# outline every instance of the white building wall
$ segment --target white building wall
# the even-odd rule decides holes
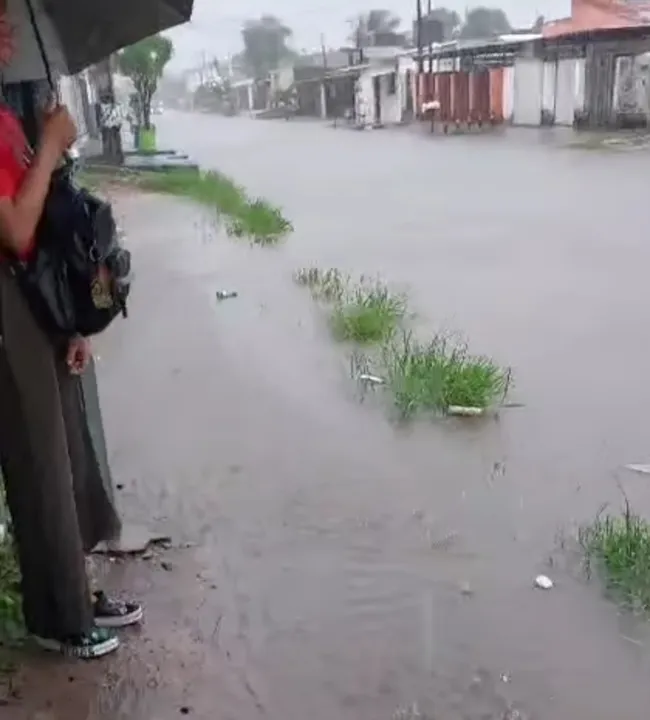
[[[513,121],[514,125],[535,126],[540,126],[541,120],[543,85],[543,62],[535,58],[517,58],[514,67],[515,78],[514,89],[514,104]]]
[[[379,121],[386,125],[399,124],[402,120],[402,95],[405,91],[398,75],[395,72],[395,92],[390,94],[391,80],[391,73],[385,69],[370,68],[361,74],[358,84],[357,116],[362,124],[373,125]],[[379,82],[380,116],[379,119],[376,114],[374,85],[376,77]]]
[[[375,121],[373,87],[372,77],[369,72],[363,72],[357,82],[357,91],[355,95],[355,99],[356,103],[355,112],[358,123],[364,125],[372,125]]]
[[[402,118],[400,94],[400,84],[395,73],[394,93],[389,94],[389,90],[391,85],[391,75],[386,75],[380,76],[381,123],[388,125],[392,125],[400,123]]]
[[[555,61],[545,61],[543,65],[542,105],[542,111],[549,114],[552,118],[555,114],[556,96],[556,81],[557,65]]]
[[[574,103],[574,111],[579,112],[583,112],[585,108],[585,92],[586,70],[586,58],[580,58],[575,61],[575,80]]]
[[[564,59],[559,61],[557,75],[555,123],[561,125],[569,126],[573,125],[574,119],[576,100],[576,59]]]
[[[408,94],[410,91],[413,101],[413,106],[415,111],[415,78],[417,75],[417,62],[410,56],[405,56],[398,59],[398,83],[399,89],[401,114],[400,121],[403,121],[407,108],[407,100]],[[411,88],[408,87],[410,81]]]
[[[515,83],[515,72],[513,66],[504,67],[504,75],[503,79],[504,83],[503,88],[503,113],[504,121],[508,123],[513,121],[514,107]]]

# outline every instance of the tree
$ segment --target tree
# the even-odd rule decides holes
[[[504,11],[498,8],[492,8],[480,6],[467,11],[463,25],[460,32],[460,37],[466,39],[477,39],[490,38],[497,35],[511,32],[512,28]]]
[[[396,33],[401,24],[400,18],[388,10],[382,9],[374,9],[364,14],[360,14],[353,22],[354,29],[350,39],[356,47],[367,47],[371,42],[372,36],[377,33]]]
[[[422,42],[425,46],[429,44],[430,39],[428,31],[430,27],[429,22],[434,21],[439,21],[442,25],[442,31],[443,41],[452,39],[456,30],[461,27],[461,17],[456,11],[443,7],[439,7],[432,10],[432,12],[427,14],[422,18],[423,24]],[[413,38],[417,41],[417,20],[413,25]]]
[[[271,15],[264,15],[258,19],[246,21],[242,29],[242,37],[244,46],[243,59],[247,70],[255,79],[260,79],[266,76],[270,70],[278,68],[282,60],[292,56],[294,52],[286,45],[293,32],[277,18]]]
[[[173,42],[168,38],[161,35],[154,35],[122,50],[117,57],[118,67],[121,73],[130,78],[134,86],[139,110],[144,129],[151,130],[151,110],[152,100],[165,67],[173,55]]]

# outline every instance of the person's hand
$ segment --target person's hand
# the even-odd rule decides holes
[[[50,111],[46,112],[44,119],[42,131],[42,141],[43,145],[52,149],[60,157],[75,141],[77,137],[77,129],[73,120],[67,108],[63,105],[58,105]]]
[[[82,374],[89,364],[91,357],[91,350],[90,341],[86,338],[78,336],[69,341],[66,358],[66,363],[71,374],[78,375]]]

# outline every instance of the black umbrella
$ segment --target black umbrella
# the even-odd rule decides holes
[[[9,6],[23,4],[26,12],[18,14],[29,19],[32,24],[36,23],[39,33],[48,39],[55,35],[56,55],[63,55],[67,72],[73,74],[107,57],[118,50],[156,33],[186,22],[191,18],[194,0],[9,0]],[[46,41],[45,48],[49,52],[51,43]]]
[[[51,19],[60,41],[62,51],[67,61],[68,72],[75,73],[120,49],[158,32],[186,22],[191,18],[194,0],[41,0],[44,9]]]

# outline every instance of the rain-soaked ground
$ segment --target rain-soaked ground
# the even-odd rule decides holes
[[[283,207],[296,226],[293,237],[277,249],[250,248],[215,233],[195,209],[167,199],[122,196],[117,203],[138,265],[130,321],[117,323],[98,343],[106,426],[124,514],[128,520],[147,521],[193,547],[167,552],[165,568],[157,559],[109,566],[108,581],[146,599],[147,623],[139,633],[127,633],[120,657],[90,667],[37,659],[22,680],[23,701],[0,712],[12,720],[169,720],[185,713],[199,720],[392,720],[416,703],[423,716],[437,720],[647,720],[650,706],[650,635],[602,597],[598,583],[585,583],[563,538],[607,502],[620,503],[620,480],[637,510],[650,511],[648,480],[621,470],[624,463],[647,461],[650,351],[647,276],[650,263],[646,155],[569,151],[532,132],[497,136],[430,138],[409,130],[359,133],[306,122],[268,122],[169,113],[159,120],[161,143],[186,150],[206,167],[217,167]],[[377,274],[409,292],[421,328],[461,330],[476,351],[489,353],[516,370],[516,398],[527,404],[492,421],[423,423],[409,429],[392,426],[378,401],[357,402],[344,350],[332,343],[308,293],[292,285],[292,271],[309,263]],[[532,589],[533,578],[543,571],[557,583],[550,593]],[[217,304],[213,293],[221,288],[238,290],[239,298]]]

